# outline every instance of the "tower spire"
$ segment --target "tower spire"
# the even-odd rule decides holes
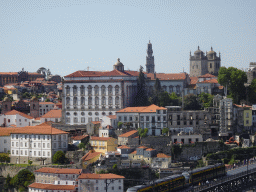
[[[147,46],[147,50],[146,63],[146,72],[149,73],[154,73],[155,71],[154,57],[153,55],[152,44],[150,43],[150,39],[149,42]]]

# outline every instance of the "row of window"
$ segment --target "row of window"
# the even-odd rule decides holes
[[[47,154],[44,150],[43,152],[39,151],[34,151],[33,156],[42,156],[40,155],[45,156],[51,157],[50,156],[50,152],[47,152]],[[16,150],[16,154],[14,149],[13,151],[12,149],[12,155],[24,155],[27,156],[28,155],[28,151],[26,150],[22,151],[24,150],[20,150],[20,154],[19,154],[19,150]],[[32,156],[32,151],[30,151],[30,156]]]
[[[94,188],[95,187],[86,187],[86,188],[89,192],[90,190],[95,191],[93,190]],[[116,189],[114,187],[110,187],[109,186],[108,191],[110,190],[114,191]],[[97,192],[99,190],[98,186],[97,188],[96,186],[95,189]],[[119,186],[119,190],[123,189],[121,188],[123,187]],[[83,191],[82,187],[80,187],[80,191]],[[104,187],[104,191],[106,191],[106,187]]]
[[[88,97],[88,105],[100,105],[99,97],[95,97],[94,102],[93,104],[93,99],[92,97]],[[77,96],[76,98],[75,96],[73,99],[73,105],[79,105],[78,100]],[[102,97],[101,100],[101,105],[105,105],[107,104],[106,101],[106,97]],[[113,105],[113,99],[112,97],[108,97],[108,105]],[[120,100],[119,97],[115,97],[115,105],[119,105],[120,104]],[[80,104],[81,105],[85,105],[85,97],[81,97]],[[70,99],[70,97],[67,97],[66,100],[66,105],[70,105],[71,104]]]
[[[162,117],[162,121],[166,121],[167,117],[165,116],[140,116],[140,121],[150,121],[150,118],[152,122],[159,121],[161,121],[161,117]],[[123,122],[130,121],[138,121],[138,116],[128,116],[130,117],[124,116],[119,116],[118,119],[120,121],[125,121]]]
[[[19,146],[19,142],[16,142],[16,147],[24,147],[28,147],[28,142],[24,142],[24,145],[23,142],[20,142],[20,146]],[[36,148],[36,147],[41,148],[41,143],[34,143],[33,147]],[[46,143],[42,143],[42,148],[46,148]],[[66,142],[63,142],[63,146],[65,149],[66,145]],[[55,148],[57,148],[57,144],[55,142],[53,146]],[[58,145],[59,148],[61,148],[61,142],[59,142]],[[47,148],[50,148],[50,143],[47,143]],[[30,142],[29,147],[32,148],[32,144]],[[12,142],[12,147],[14,147],[14,142]]]
[[[30,139],[37,140],[35,139],[39,140],[41,139],[44,140],[50,140],[50,135],[45,136],[47,135],[21,135],[15,134],[17,135],[12,134],[12,139],[14,139],[14,138],[22,140],[25,139],[25,140],[29,138]],[[64,140],[68,137],[66,135],[62,135],[62,137]],[[57,136],[55,135],[53,135],[53,140],[56,140]],[[58,139],[61,140],[61,135],[58,135]]]
[[[99,88],[100,90],[99,86],[96,85],[93,89],[93,87],[89,85],[87,88],[88,92],[88,95],[91,95],[93,92],[92,90],[94,89],[94,94],[97,95],[99,94]],[[85,88],[86,87],[82,86],[80,88],[80,95],[85,95]],[[101,86],[101,93],[102,95],[106,94],[106,88],[103,84],[103,86]],[[111,95],[112,95],[113,88],[110,84],[107,89],[108,89],[108,94]],[[78,88],[79,87],[75,86],[73,88],[73,95],[77,95],[78,93]],[[115,95],[118,95],[120,91],[119,87],[117,84],[115,87]],[[70,88],[68,85],[66,88],[66,95],[70,95]]]
[[[193,121],[177,121],[177,125],[183,125],[181,124],[186,125],[193,125]],[[171,120],[169,123],[170,125],[174,125],[174,124]],[[197,120],[196,123],[196,125],[199,125],[199,120]],[[204,124],[205,126],[207,123],[207,121],[205,121]]]

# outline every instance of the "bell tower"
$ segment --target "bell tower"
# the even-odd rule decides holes
[[[149,73],[155,73],[154,57],[153,55],[152,44],[149,42],[151,41],[149,41],[147,49],[146,64],[146,72]]]

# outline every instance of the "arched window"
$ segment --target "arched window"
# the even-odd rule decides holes
[[[99,105],[99,98],[97,97],[95,97],[95,105]]]
[[[73,101],[73,105],[77,105],[77,97],[74,97]]]
[[[102,105],[106,105],[106,98],[104,97],[102,97]]]
[[[119,105],[119,97],[115,97],[115,105]]]
[[[117,84],[115,87],[115,95],[118,95],[119,93],[119,86]]]
[[[77,94],[77,86],[74,86],[73,89],[73,95],[76,96]]]
[[[89,97],[88,100],[88,105],[92,105],[92,97]]]
[[[82,85],[80,88],[80,95],[83,96],[85,95],[85,87]]]
[[[68,112],[67,111],[66,116],[70,116],[70,113]]]
[[[85,98],[83,97],[81,97],[81,105],[85,105]]]
[[[70,98],[68,96],[66,99],[66,105],[70,105]]]
[[[70,87],[68,85],[66,88],[66,95],[69,96],[70,94]]]
[[[88,95],[92,95],[92,86],[89,85],[88,88]]]
[[[210,63],[210,68],[212,68],[212,63]]]
[[[109,97],[108,102],[109,105],[112,105],[113,104],[113,100],[112,97]]]
[[[105,95],[106,93],[106,88],[103,84],[103,86],[101,86],[101,95]]]
[[[110,84],[108,87],[108,95],[112,95],[112,86]]]
[[[99,87],[97,85],[94,87],[94,91],[95,95],[98,95],[99,93]]]

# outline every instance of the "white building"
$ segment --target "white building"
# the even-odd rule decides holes
[[[30,185],[29,186],[29,192],[61,192],[59,191],[64,192],[64,191],[68,192],[72,192],[77,191],[77,179],[82,172],[82,169],[68,169],[43,167],[35,171],[35,182]]]
[[[106,191],[106,186],[108,187],[107,190],[109,192],[123,192],[124,190],[123,182],[124,178],[124,177],[119,175],[113,174],[94,174],[88,173],[86,174],[81,174],[78,178],[78,191],[81,192],[98,192]],[[107,182],[107,186],[106,184]]]
[[[118,127],[117,126],[117,124],[116,115],[110,115],[108,116],[103,116],[101,119],[101,127],[105,127],[110,126],[114,128]]]
[[[26,114],[19,111],[13,110],[6,113],[0,115],[0,125],[4,126],[5,127],[11,127],[9,126],[19,127],[30,126],[31,124],[31,122],[34,118]]]
[[[55,104],[51,102],[39,102],[39,117],[40,117],[53,109],[54,109],[54,106]]]
[[[11,134],[11,163],[18,164],[27,164],[29,160],[33,161],[33,164],[43,164],[52,162],[52,157],[56,152],[60,150],[65,152],[68,148],[68,133],[52,127],[50,124],[45,123],[35,126],[30,126],[24,127],[14,130]]]
[[[11,136],[10,138],[11,133],[17,129],[19,128],[0,128],[0,153],[6,153],[11,150]]]
[[[62,117],[61,110],[59,109],[54,109],[52,110],[51,110],[42,116],[40,118],[40,122],[42,123],[51,121],[56,123],[61,121],[61,115]]]
[[[117,116],[117,121],[125,123],[129,122],[132,123],[132,127],[137,128],[148,128],[148,135],[161,135],[162,131],[162,129],[167,127],[167,108],[157,106],[153,104],[149,106],[139,107],[128,107],[123,109],[116,112]]]

